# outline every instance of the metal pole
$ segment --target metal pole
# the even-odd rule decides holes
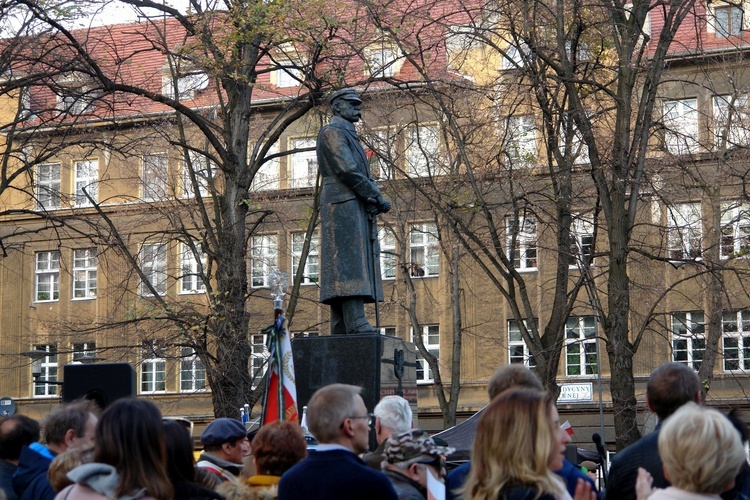
[[[372,265],[372,285],[375,304],[376,330],[380,333],[380,317],[377,281],[380,278],[377,273],[378,268],[376,259],[379,259],[379,255],[376,251],[376,246],[378,234],[377,233],[377,214],[368,214],[371,222],[371,243]]]

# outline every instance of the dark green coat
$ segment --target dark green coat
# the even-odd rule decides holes
[[[380,192],[369,171],[369,162],[356,134],[353,124],[335,115],[329,125],[322,128],[319,134],[316,148],[318,164],[322,179],[321,206],[321,236],[320,259],[321,284],[320,299],[321,303],[330,303],[342,298],[362,297],[366,302],[382,301],[383,294],[380,273],[379,257],[374,261],[375,273],[373,277],[373,255],[379,255],[380,251],[376,236],[373,245],[372,236],[378,234],[366,209],[368,205],[376,205],[376,199]]]

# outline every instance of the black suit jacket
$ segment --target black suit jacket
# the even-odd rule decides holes
[[[642,467],[650,473],[653,478],[653,488],[666,488],[672,484],[664,477],[663,466],[658,450],[658,437],[661,423],[653,432],[643,437],[638,441],[617,454],[613,460],[609,473],[604,496],[605,500],[624,500],[636,499],[635,486],[638,468]]]

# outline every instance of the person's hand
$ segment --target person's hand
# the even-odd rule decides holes
[[[639,466],[635,489],[637,497],[637,500],[646,500],[653,492],[653,478],[649,472],[643,468]]]
[[[379,207],[377,204],[368,204],[366,208],[368,214],[373,215],[373,216],[378,214],[379,212],[380,214]]]
[[[574,500],[596,500],[596,493],[593,491],[590,483],[580,478],[579,478],[577,482],[576,487],[574,494]]]

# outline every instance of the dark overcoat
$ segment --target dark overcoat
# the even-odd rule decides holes
[[[366,302],[382,301],[382,283],[380,278],[379,247],[374,219],[368,215],[367,206],[375,204],[380,191],[369,172],[369,163],[352,123],[338,116],[334,116],[329,124],[321,129],[317,141],[316,150],[322,183],[320,214],[321,220],[321,244],[320,253],[321,277],[320,302],[330,304],[338,299],[360,297]]]

